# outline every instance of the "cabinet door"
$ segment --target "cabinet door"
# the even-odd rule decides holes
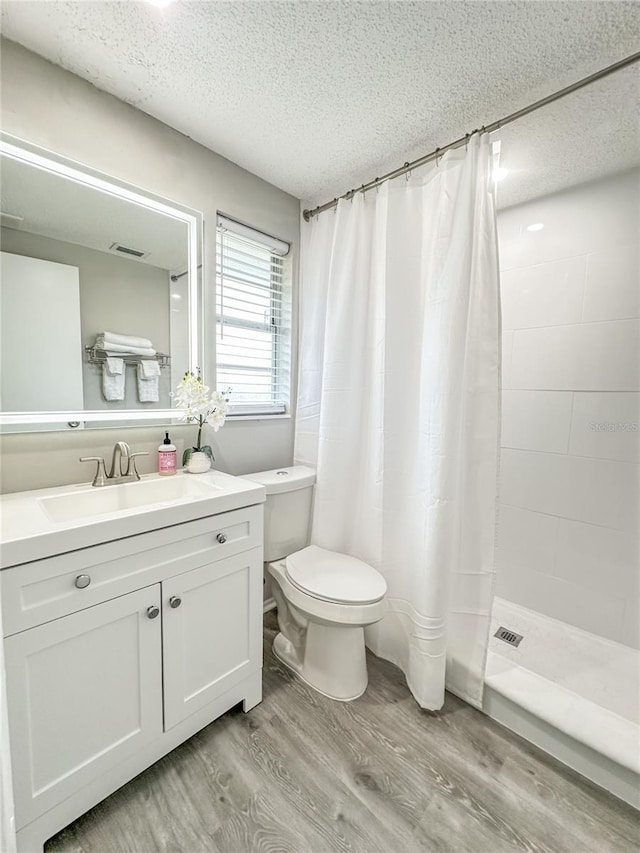
[[[161,617],[149,618],[147,608],[160,606],[160,584],[144,589],[9,637],[5,642],[8,703],[17,823],[20,828],[159,736],[162,731]]]
[[[256,548],[221,561],[210,563],[162,583],[164,676],[164,710],[165,730],[169,729],[225,692],[262,665],[262,548]]]

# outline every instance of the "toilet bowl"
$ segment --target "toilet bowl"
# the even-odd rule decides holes
[[[366,689],[368,680],[363,628],[382,619],[386,609],[386,583],[382,575],[369,565],[355,558],[313,545],[307,546],[315,472],[304,465],[243,476],[266,487],[267,497],[265,507],[265,559],[277,608],[279,631],[273,643],[274,655],[286,666],[315,690],[333,699],[347,701],[358,698]]]
[[[311,686],[328,697],[342,701],[349,701],[359,697],[366,689],[368,680],[363,628],[382,619],[386,608],[386,584],[382,576],[370,566],[351,557],[314,546],[310,546],[282,560],[268,564],[273,581],[273,592],[277,604],[280,633],[275,638],[273,650],[277,658]]]

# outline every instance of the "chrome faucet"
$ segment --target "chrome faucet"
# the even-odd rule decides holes
[[[135,458],[139,456],[148,456],[148,452],[144,451],[133,453],[126,442],[117,441],[113,449],[111,467],[108,475],[106,472],[104,458],[96,456],[92,457],[80,457],[79,462],[97,461],[97,470],[92,485],[97,487],[126,482],[133,482],[141,479],[136,467]],[[126,467],[123,472],[123,460],[126,460]]]

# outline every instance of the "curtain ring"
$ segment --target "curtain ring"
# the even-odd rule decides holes
[[[411,169],[408,168],[410,164],[407,160],[404,164],[404,168],[406,169],[405,176],[406,182],[408,182],[411,176]]]
[[[467,133],[465,135],[465,151],[468,151],[468,145],[470,137],[470,135],[471,134]]]
[[[439,156],[438,151],[439,153],[440,149],[438,146],[435,150],[435,159],[436,167],[439,167]]]

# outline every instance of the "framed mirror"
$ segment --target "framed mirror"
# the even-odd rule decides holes
[[[2,432],[61,430],[167,422],[177,418],[169,395],[185,373],[201,364],[200,307],[202,266],[202,214],[4,134],[0,135],[1,220],[0,245],[0,428]]]

